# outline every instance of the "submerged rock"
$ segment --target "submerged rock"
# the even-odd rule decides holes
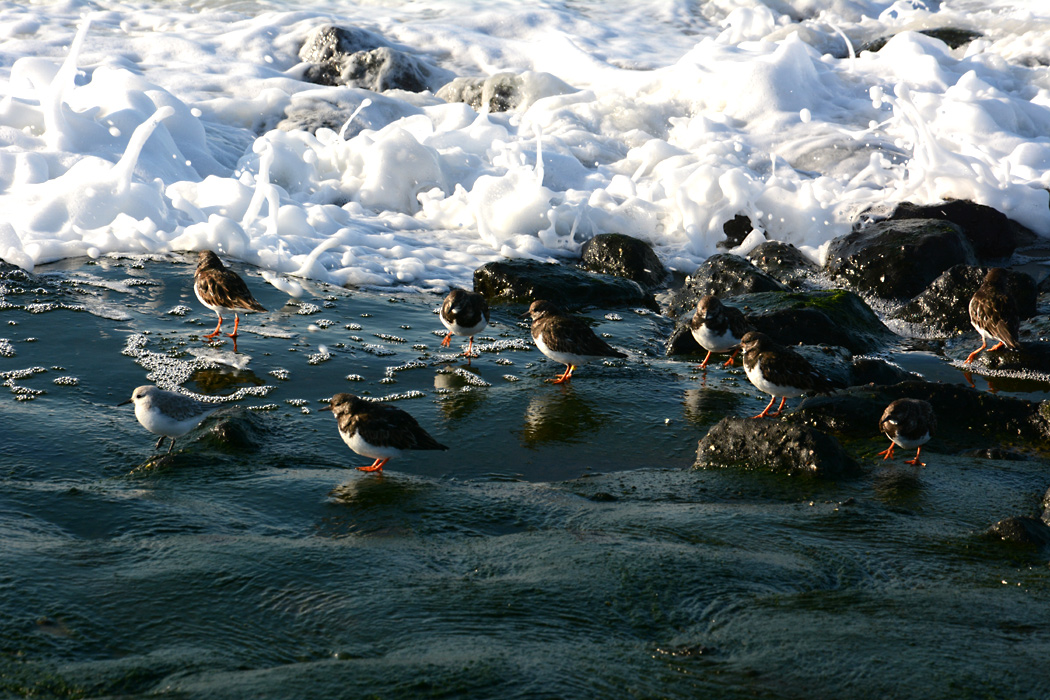
[[[897,365],[879,358],[865,357],[855,357],[852,362],[852,385],[861,386],[869,384],[876,385],[891,385],[900,383],[905,381],[921,379],[919,375],[907,371]]]
[[[976,257],[970,244],[960,227],[948,221],[907,219],[876,222],[832,241],[829,248],[825,269],[830,276],[843,282],[852,289],[891,299],[908,299],[917,295],[946,270],[955,265],[976,265]]]
[[[1000,396],[957,384],[943,384],[912,380],[891,385],[854,387],[830,396],[820,396],[805,399],[796,411],[788,416],[787,420],[827,431],[850,438],[878,437],[878,421],[890,401],[902,398],[922,399],[931,402],[938,420],[938,432],[934,439],[940,451],[974,448],[1015,446],[1045,452],[1050,451],[1050,416],[1041,415],[1041,405],[1018,398]]]
[[[455,77],[452,72],[436,67],[419,58],[394,48],[380,36],[362,29],[331,26],[322,26],[309,36],[299,51],[299,59],[309,64],[302,79],[322,85],[362,88],[378,92],[395,89],[412,92],[435,91]]]
[[[983,36],[980,32],[954,27],[942,27],[918,30],[918,33],[943,41],[948,47],[954,49],[965,45]],[[892,37],[880,37],[861,47],[860,51],[879,52]]]
[[[837,289],[799,292],[773,292],[743,296],[736,300],[744,309],[749,319],[756,329],[765,333],[781,344],[834,345],[843,347],[854,353],[871,352],[893,339],[894,335],[858,295],[850,291]]]
[[[984,533],[986,537],[1012,543],[1038,546],[1043,547],[1050,546],[1050,526],[1041,520],[1033,517],[1017,516],[1012,516],[1003,519],[993,525]]]
[[[968,308],[970,300],[990,268],[965,265],[956,265],[944,272],[924,290],[894,314],[893,318],[919,324],[938,334],[951,335],[972,330]],[[1036,314],[1037,289],[1035,281],[1029,274],[1007,270],[1007,283],[1023,320]]]
[[[656,311],[655,300],[636,282],[619,277],[588,272],[566,265],[523,260],[503,260],[485,264],[474,272],[474,290],[495,301],[525,303],[540,299],[551,301],[569,309],[592,305],[606,308],[611,307],[641,305]]]
[[[857,470],[858,466],[833,437],[811,427],[790,424],[775,420],[758,420],[749,418],[727,417],[711,428],[698,445],[695,468],[741,468],[793,475],[801,474],[822,477],[842,475]]]
[[[624,234],[614,233],[597,234],[584,244],[581,251],[583,267],[589,271],[613,275],[626,278],[648,287],[654,287],[667,281],[669,275],[659,258],[647,242]]]
[[[550,73],[528,71],[520,75],[507,72],[501,72],[485,78],[475,78],[461,77],[453,79],[437,91],[437,96],[447,102],[462,102],[468,104],[478,112],[485,110],[495,113],[511,111],[520,107],[527,107],[539,99],[550,96],[578,92],[575,88]]]

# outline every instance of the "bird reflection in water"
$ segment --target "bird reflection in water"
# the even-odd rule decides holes
[[[481,390],[491,384],[482,378],[478,368],[464,364],[456,368],[437,372],[434,378],[434,388],[446,394],[440,404],[442,413],[447,421],[452,422],[463,420],[480,407],[488,396],[488,392]]]
[[[403,473],[393,474],[374,472],[365,478],[355,477],[334,487],[328,494],[327,513],[316,526],[319,536],[335,538],[351,536],[389,537],[404,537],[413,533],[417,528],[421,515],[421,508],[418,502],[424,495],[427,485]]]
[[[522,444],[527,447],[531,447],[550,442],[580,442],[594,439],[594,433],[605,424],[607,417],[595,409],[592,403],[581,398],[570,385],[561,384],[560,391],[538,392],[532,396],[526,409],[521,437]]]
[[[726,415],[733,415],[740,402],[741,396],[729,391],[713,389],[688,389],[683,392],[682,401],[685,419],[690,423],[700,427],[706,428]]]

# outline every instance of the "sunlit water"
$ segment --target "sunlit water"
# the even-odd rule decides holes
[[[813,688],[835,697],[1045,697],[1050,688],[1040,660],[1050,651],[1046,553],[985,541],[979,533],[1001,517],[1033,513],[1048,482],[1044,461],[984,461],[927,448],[922,474],[880,461],[881,435],[851,446],[861,457],[861,475],[836,481],[690,469],[698,441],[723,415],[754,415],[765,403],[737,368],[696,372],[695,359],[667,360],[658,351],[669,322],[628,309],[586,314],[629,359],[581,368],[567,388],[543,383],[562,369],[526,345],[520,306],[497,307],[471,364],[440,349],[439,295],[369,293],[316,285],[295,304],[249,269],[239,268],[270,312],[245,318],[235,355],[229,342],[212,349],[200,339],[216,322],[191,296],[192,258],[144,262],[131,259],[45,266],[6,288],[3,333],[0,463],[0,689],[44,697],[173,694],[190,697],[813,697]],[[392,398],[451,450],[405,454],[378,476],[352,470],[371,461],[348,451],[321,401],[339,390]],[[148,377],[209,396],[237,398],[176,444],[172,458],[154,458],[154,439],[119,402]],[[964,381],[946,362],[916,356],[913,368],[945,381]]]
[[[0,694],[41,696],[330,697],[1049,697],[1050,623],[1047,554],[983,541],[978,534],[1001,517],[1037,513],[1048,475],[1043,461],[986,461],[930,450],[919,478],[877,459],[883,437],[850,447],[863,457],[860,477],[827,482],[742,472],[691,471],[697,441],[721,416],[756,414],[765,403],[738,369],[700,372],[661,354],[671,321],[627,308],[586,314],[629,359],[584,367],[566,388],[542,383],[562,370],[532,348],[518,307],[498,307],[471,364],[442,352],[436,309],[449,284],[469,285],[476,266],[504,256],[570,260],[592,234],[618,230],[650,241],[668,266],[689,273],[723,241],[722,223],[743,213],[761,234],[793,242],[815,258],[869,206],[965,197],[997,208],[1042,234],[1050,233],[1050,16],[1041,2],[782,2],[538,3],[454,2],[298,5],[215,1],[190,3],[0,3],[0,258],[37,274],[5,287],[0,328]],[[325,88],[303,82],[298,47],[324,23],[363,27],[457,76],[528,72],[535,94],[515,112],[491,115],[425,95]],[[361,474],[320,401],[340,390],[394,399],[451,450],[404,455],[381,476]],[[216,321],[191,294],[192,250],[216,248],[242,272],[269,313],[246,317],[237,353],[201,341]],[[155,380],[228,403],[162,460],[124,401],[135,386]],[[934,354],[892,356],[932,380],[962,382],[962,375]],[[346,122],[343,130],[289,131],[285,116],[324,109]],[[913,31],[950,25],[985,35],[956,50]],[[1004,385],[999,390],[1043,400],[1046,384]],[[880,53],[858,52],[869,40],[894,36]]]

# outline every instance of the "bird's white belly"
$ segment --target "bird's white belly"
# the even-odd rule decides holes
[[[349,448],[357,454],[374,459],[393,458],[401,455],[402,450],[392,447],[377,446],[369,443],[357,432],[350,436],[340,430],[340,435]]]
[[[174,438],[184,435],[201,423],[214,409],[205,412],[182,420],[177,420],[165,414],[155,407],[148,407],[142,403],[136,403],[135,410],[136,418],[143,427],[152,433]]]
[[[534,339],[538,348],[543,354],[559,363],[578,367],[594,359],[595,356],[583,355],[567,352],[557,351],[550,348],[543,342],[542,334]]]
[[[447,330],[456,335],[465,336],[473,336],[479,333],[486,328],[487,323],[483,318],[477,325],[468,327],[461,325],[457,322],[450,322],[441,316],[440,319]]]
[[[717,334],[713,332],[705,325],[697,329],[690,329],[695,340],[706,350],[713,352],[725,352],[737,347],[740,343],[739,339],[735,338],[730,330],[727,328],[725,332],[721,334]]]
[[[890,438],[893,443],[902,448],[907,449],[916,448],[928,442],[930,438],[929,432],[927,432],[920,437],[912,439],[905,438],[904,436],[899,435]]]
[[[974,328],[978,331],[982,338],[982,341],[987,344],[995,344],[1002,341],[984,329],[979,327],[976,323],[971,322]]]
[[[253,313],[252,309],[241,307],[234,308],[215,305],[208,302],[203,298],[197,289],[196,285],[194,285],[194,293],[200,303],[207,308],[215,312],[221,316],[223,313],[230,314],[244,314]]]
[[[761,372],[759,364],[755,364],[752,368],[745,367],[745,371],[752,384],[761,391],[774,397],[784,397],[791,398],[802,396],[806,391],[797,387],[779,385],[766,379]]]

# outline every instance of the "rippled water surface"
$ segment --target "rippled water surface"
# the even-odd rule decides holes
[[[211,352],[245,367],[190,367],[215,319],[192,298],[190,260],[77,260],[6,279],[0,331],[10,350],[0,363],[7,390],[0,394],[0,694],[51,697],[174,695],[178,697],[788,697],[1043,698],[1050,694],[1050,576],[1046,553],[989,542],[978,534],[1001,517],[1034,513],[1049,480],[1045,462],[980,460],[923,450],[928,465],[918,477],[878,461],[880,435],[861,446],[863,474],[835,481],[690,469],[698,438],[721,416],[754,414],[765,404],[737,369],[696,373],[690,363],[661,357],[666,321],[627,309],[586,313],[630,358],[611,366],[585,366],[565,388],[542,383],[560,369],[527,345],[519,307],[497,307],[480,343],[487,350],[470,363],[440,355],[436,295],[389,296],[317,286],[295,303],[241,268],[269,313],[247,317],[235,357],[229,343]],[[451,450],[404,455],[378,476],[347,469],[369,463],[346,449],[319,401],[337,391],[410,396],[397,402]],[[154,440],[119,403],[148,378],[145,363],[162,378],[191,373],[183,388],[208,395],[242,395],[177,443],[171,458],[153,458]]]

